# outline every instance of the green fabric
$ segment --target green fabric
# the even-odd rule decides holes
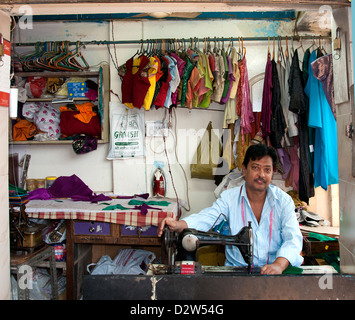
[[[317,233],[309,232],[309,238],[313,238],[318,240],[321,241],[338,241],[338,239],[326,236],[322,234]]]
[[[324,259],[329,265],[333,266],[335,270],[339,273],[340,273],[340,264],[339,251],[337,250],[335,251],[333,251],[325,253],[321,253],[314,255],[314,257]]]
[[[140,205],[145,204],[150,206],[151,205],[165,206],[169,206],[170,202],[164,201],[153,201],[155,200],[146,201],[131,199],[128,204],[131,205]]]
[[[14,190],[17,194],[21,195],[22,194],[27,194],[27,190],[25,190],[19,187],[13,185],[9,183],[9,190]]]
[[[128,210],[131,208],[126,208],[121,205],[122,204],[119,204],[115,205],[111,205],[102,209],[103,210],[114,210],[118,209],[123,210]]]
[[[304,269],[292,266],[289,265],[283,272],[282,274],[302,274],[303,270]]]

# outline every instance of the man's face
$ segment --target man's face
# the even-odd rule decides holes
[[[261,192],[266,190],[268,186],[271,182],[273,175],[273,164],[271,156],[266,156],[258,160],[250,160],[246,168],[243,164],[243,174],[247,188],[252,191],[257,191]]]

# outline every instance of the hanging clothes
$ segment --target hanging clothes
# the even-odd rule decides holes
[[[173,93],[171,98],[172,102],[172,105],[176,106],[178,99],[178,95],[180,92],[180,97],[179,102],[181,98],[181,91],[182,83],[181,79],[184,73],[185,69],[186,62],[177,54],[175,52],[171,52],[170,55],[177,60],[177,67],[180,80],[178,86],[177,90]]]
[[[300,69],[299,65],[298,50],[295,50],[292,60],[288,82],[289,86],[290,101],[289,110],[298,114],[299,142],[299,199],[309,204],[309,198],[314,197],[314,191],[313,172],[310,171],[310,163],[308,133],[308,116],[309,106],[308,99],[304,92],[303,75]]]
[[[218,103],[221,101],[224,88],[225,76],[225,66],[223,57],[221,53],[220,52],[216,52],[214,53],[215,61],[215,71],[217,75],[215,77],[215,82],[214,91],[212,95],[212,100]]]
[[[186,96],[188,83],[191,73],[195,66],[194,63],[191,62],[186,52],[184,55],[184,56],[186,64],[186,68],[184,74],[182,78],[182,82],[181,99],[181,106],[185,106],[186,100]]]
[[[235,82],[235,78],[233,73],[233,69],[230,57],[227,54],[226,57],[228,72],[226,76],[224,91],[222,95],[222,97],[220,103],[223,104],[227,103],[227,102],[229,98],[231,89],[233,82]]]
[[[127,70],[122,80],[122,101],[127,107],[131,108],[135,107],[140,109],[142,107],[144,99],[149,88],[150,84],[147,71],[150,67],[149,60],[145,55],[142,55],[133,59],[133,57],[126,62],[126,66]]]
[[[245,68],[243,61],[240,59],[238,62],[238,66],[240,74],[240,78],[237,90],[237,102],[236,111],[238,116],[240,117],[241,115],[242,104],[242,100],[244,81],[244,72],[245,74],[244,66]]]
[[[270,135],[271,129],[270,131],[271,112],[272,90],[273,81],[272,78],[272,66],[270,53],[269,53],[267,58],[267,62],[266,64],[264,80],[263,89],[262,107],[261,114],[261,121],[262,127],[263,139],[265,139]]]
[[[169,62],[169,71],[171,78],[170,83],[169,81],[169,86],[164,104],[164,108],[165,107],[169,108],[172,104],[172,94],[175,93],[180,82],[180,78],[177,66],[177,60],[174,58],[168,55],[164,56]]]
[[[213,74],[210,66],[209,59],[208,55],[203,55],[202,58],[204,59],[205,73],[203,81],[200,88],[203,86],[204,87],[203,92],[199,92],[201,93],[201,100],[200,98],[199,103],[198,107],[204,108],[208,108],[210,104],[211,100],[211,96],[213,92]]]
[[[282,147],[281,142],[285,133],[286,125],[282,108],[281,103],[281,92],[279,80],[277,70],[276,63],[273,59],[271,62],[272,72],[272,88],[271,109],[270,132],[269,138],[270,136],[270,142],[272,146],[276,149]]]
[[[228,125],[233,124],[238,118],[237,111],[236,113],[237,97],[237,91],[240,79],[240,74],[238,64],[238,54],[235,48],[233,47],[232,46],[231,53],[231,61],[234,80],[231,88],[229,98],[226,104],[224,112],[223,128],[228,128]]]
[[[229,76],[230,71],[229,70],[229,61],[228,63],[229,58],[227,57],[226,53],[223,48],[221,54],[223,59],[224,73],[224,83],[222,95],[220,103],[223,104],[224,104],[223,99],[227,97],[228,92],[230,83]]]
[[[330,54],[319,58],[312,63],[313,74],[317,79],[321,81],[327,100],[330,106],[335,119],[336,119],[336,112],[334,95],[333,76],[333,64],[332,55]]]
[[[163,75],[160,79],[160,86],[159,91],[155,99],[153,104],[154,104],[156,108],[163,107],[168,93],[169,88],[169,84],[172,78],[169,69],[169,61],[166,57],[162,56],[160,57],[161,65],[161,70],[163,71]]]
[[[285,81],[283,85],[285,86],[285,104],[287,116],[287,121],[288,125],[287,129],[288,137],[295,137],[299,135],[298,129],[296,124],[297,122],[297,115],[289,109],[290,102],[289,89],[288,81],[290,73],[290,62],[288,58],[286,58],[285,61]]]
[[[148,71],[148,77],[150,84],[150,86],[144,99],[143,104],[143,108],[146,110],[150,110],[152,103],[156,86],[157,77],[158,69],[158,60],[156,57],[152,56],[151,58],[150,56],[150,67]]]
[[[311,63],[317,59],[317,52],[313,51],[310,56],[308,69],[309,75],[308,81],[305,90],[305,92],[309,98],[310,106],[308,124],[311,127],[315,128],[315,140],[314,163],[314,173],[315,187],[321,186],[325,190],[327,190],[329,184],[336,184],[339,182],[338,171],[338,159],[337,136],[337,127],[335,119],[323,89],[322,83],[314,77]]]

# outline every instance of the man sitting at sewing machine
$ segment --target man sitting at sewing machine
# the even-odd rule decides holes
[[[262,144],[249,146],[243,162],[242,170],[245,182],[240,186],[223,191],[220,197],[214,202],[212,206],[203,210],[197,214],[193,214],[181,220],[177,221],[172,218],[167,218],[163,220],[160,226],[158,234],[160,237],[166,225],[171,231],[180,232],[186,228],[192,228],[202,231],[209,231],[222,212],[226,216],[230,226],[230,234],[235,236],[250,220],[253,229],[254,249],[253,265],[260,267],[261,274],[281,274],[289,265],[300,266],[304,260],[300,255],[302,248],[302,237],[296,216],[294,203],[291,197],[281,189],[271,184],[274,170],[277,160],[277,155],[274,149]],[[237,246],[226,246],[225,253],[226,257],[225,266],[247,266]]]

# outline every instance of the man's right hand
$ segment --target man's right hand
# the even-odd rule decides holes
[[[163,219],[159,227],[158,232],[158,236],[159,238],[162,234],[166,226],[168,227],[170,231],[179,233],[184,229],[188,227],[186,222],[183,220],[178,221],[173,218],[166,218],[164,219]]]

